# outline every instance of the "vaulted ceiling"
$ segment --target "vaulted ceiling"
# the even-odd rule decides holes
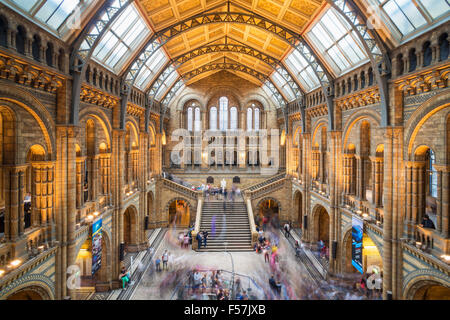
[[[155,32],[157,32],[202,13],[209,12],[227,12],[254,13],[300,34],[323,6],[325,1],[321,0],[234,0],[230,2],[219,0],[139,0],[139,4],[148,17],[148,21]],[[171,60],[197,49],[214,44],[229,44],[250,47],[278,60],[282,60],[292,48],[289,44],[270,32],[248,24],[227,23],[223,22],[203,25],[181,33],[171,39],[163,47]],[[182,64],[177,71],[181,76],[207,64],[221,62],[237,62],[268,76],[273,72],[273,67],[253,56],[230,50],[226,52],[215,52],[199,55]],[[251,81],[255,81],[254,77],[237,72],[230,71]],[[209,72],[195,78],[197,80],[213,73]]]

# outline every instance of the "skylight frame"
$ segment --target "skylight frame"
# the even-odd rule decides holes
[[[326,62],[338,77],[366,63],[369,59],[363,45],[352,28],[338,12],[333,7],[328,7],[309,29],[306,34],[306,37],[314,48],[322,55]],[[342,43],[347,41],[347,39],[351,41],[348,47],[353,50],[358,57],[358,60],[353,60],[349,53],[342,47]],[[316,33],[317,28],[321,28],[324,33],[320,40]],[[328,46],[324,45],[326,38],[332,41],[332,45]],[[327,25],[323,20],[330,19],[332,26]],[[343,27],[346,32],[341,32]],[[329,29],[333,27],[334,32]]]
[[[146,20],[138,8],[135,3],[131,3],[116,19],[102,37],[99,42],[92,55],[93,59],[100,64],[116,73],[119,73],[127,62],[132,58],[133,54],[152,33],[148,25]],[[123,30],[118,24],[122,21],[130,18],[134,18]],[[132,40],[127,43],[126,42],[132,31],[137,34]],[[106,54],[99,59],[98,55],[106,46]],[[116,50],[120,47],[122,51],[125,46],[126,49],[119,57]],[[110,45],[113,37],[114,44]],[[140,32],[136,32],[137,25]],[[111,57],[115,54],[115,55],[111,62]],[[111,40],[105,41],[106,37]]]

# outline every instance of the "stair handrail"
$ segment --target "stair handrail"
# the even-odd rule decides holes
[[[247,209],[248,216],[250,227],[251,234],[252,246],[253,247],[257,241],[258,237],[258,233],[256,230],[256,226],[254,220],[254,216],[252,208],[251,199],[250,197],[246,196],[245,197],[245,201]]]
[[[259,189],[265,185],[270,184],[274,182],[282,179],[286,176],[286,172],[282,172],[282,173],[277,174],[261,182],[256,183],[246,187],[241,190],[244,191],[249,191],[251,192]],[[275,180],[271,181],[269,181],[273,179]],[[258,187],[257,187],[258,185],[262,185]]]
[[[198,248],[198,242],[196,241],[196,237],[200,230],[201,217],[203,204],[203,197],[199,195],[197,199],[197,207],[196,218],[195,222],[194,229],[191,234],[192,236],[192,250],[197,250]]]
[[[260,187],[256,189],[252,190],[246,190],[245,193],[248,197],[252,198],[256,198],[260,196],[260,194],[259,193],[265,190],[271,189],[272,187],[277,185],[284,184],[286,180],[290,180],[289,179],[287,176],[280,179],[278,179]]]
[[[172,189],[173,191],[182,193],[187,196],[193,199],[197,199],[200,198],[201,192],[202,191],[193,190],[190,188],[186,186],[171,180],[165,178],[161,178],[162,181],[165,186]]]

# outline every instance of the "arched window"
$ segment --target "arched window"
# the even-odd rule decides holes
[[[227,130],[228,126],[227,127],[228,121],[228,99],[225,97],[221,97],[219,100],[219,122],[220,120],[219,129],[222,130]]]
[[[45,52],[46,60],[47,65],[53,67],[53,59],[54,51],[53,44],[49,42],[47,45],[46,54]]]
[[[217,130],[217,108],[215,107],[211,107],[210,112],[210,129],[213,130]]]
[[[238,121],[237,109],[236,107],[232,107],[230,110],[230,129],[235,130],[236,130],[238,126],[237,127]]]
[[[190,106],[187,111],[187,129],[188,131],[192,131],[193,127],[192,125],[193,119],[193,110]]]
[[[437,197],[437,172],[433,165],[435,164],[435,155],[433,151],[434,150],[429,149],[429,193],[431,197]]]
[[[201,108],[197,107],[195,109],[195,116],[194,127],[194,131],[200,131],[201,129],[201,118],[200,109]]]
[[[25,28],[21,26],[18,26],[16,36],[16,47],[17,51],[21,54],[25,54],[25,49],[26,33]]]
[[[250,131],[252,130],[252,124],[253,120],[252,119],[252,115],[253,111],[252,108],[248,108],[247,111],[247,130]]]
[[[259,130],[260,116],[260,112],[259,108],[255,108],[254,113],[255,113],[254,116],[254,128],[255,130]]]
[[[423,67],[429,66],[431,64],[432,58],[432,50],[429,41],[425,42],[425,43],[423,47]]]
[[[446,32],[439,37],[439,44],[440,52],[439,61],[443,61],[447,59],[448,58],[449,48],[449,43],[447,39],[448,36]]]
[[[0,16],[0,46],[7,47],[7,40],[8,24],[7,20],[2,16]]]
[[[409,59],[410,63],[409,68],[409,72],[411,72],[415,70],[417,65],[417,58],[415,49],[414,48],[410,50],[409,55]]]
[[[34,60],[39,61],[41,60],[41,50],[40,52],[41,46],[41,39],[39,36],[35,35],[34,34],[32,45],[32,55]]]

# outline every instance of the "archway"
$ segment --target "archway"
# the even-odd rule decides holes
[[[442,284],[432,281],[424,281],[423,280],[424,284],[418,288],[412,297],[413,300],[450,300],[450,288],[442,285]]]
[[[382,258],[376,245],[374,241],[364,231],[362,241],[362,264],[363,272],[371,274],[373,272],[377,272],[381,273],[383,269]],[[342,273],[352,274],[356,274],[361,275],[358,271],[352,264],[352,228],[345,233],[343,240],[342,267]]]
[[[329,247],[329,228],[330,230],[329,216],[327,211],[323,206],[319,205],[315,208],[314,213],[314,229],[313,240],[317,242],[321,240],[325,243],[326,247]]]
[[[31,287],[26,287],[15,292],[6,298],[6,300],[50,300],[50,298],[48,294],[44,289],[37,286],[29,286]]]
[[[126,250],[131,245],[133,245],[137,243],[136,239],[137,237],[137,222],[136,218],[137,212],[136,210],[132,205],[125,210],[123,218],[123,239],[125,246]]]
[[[279,222],[280,204],[276,199],[268,198],[269,199],[264,199],[260,201],[257,207],[257,213],[255,218],[258,225],[262,226],[263,220],[265,218],[267,219],[269,224],[270,224],[275,228],[279,226]]]
[[[189,227],[190,221],[190,208],[188,203],[184,200],[181,200],[177,199],[170,202],[170,203],[168,207],[169,215],[169,224],[176,227],[183,228]]]

